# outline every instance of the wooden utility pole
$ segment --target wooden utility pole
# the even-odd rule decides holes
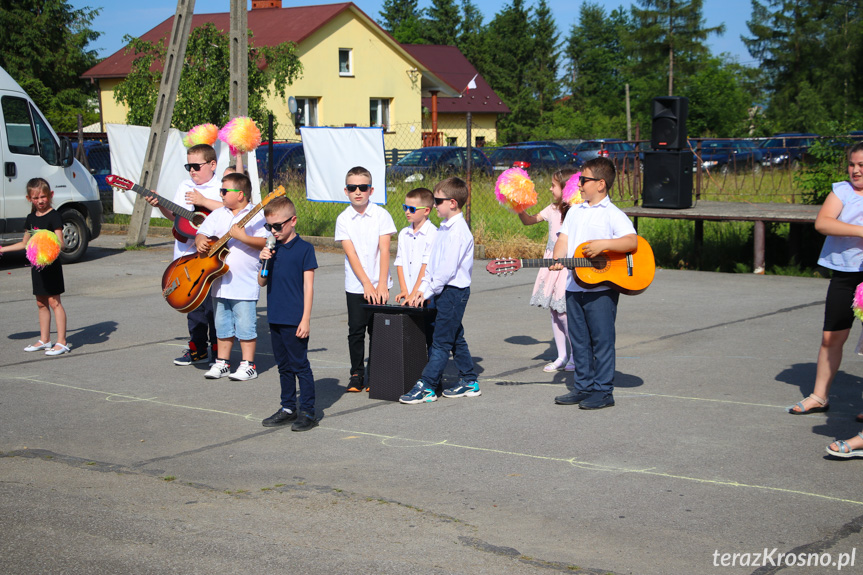
[[[231,119],[241,116],[248,116],[248,13],[246,0],[231,0],[230,7],[230,84],[229,115]],[[241,161],[244,166],[248,165],[244,158],[238,158],[238,170]]]
[[[175,103],[196,0],[178,0],[168,48],[165,58],[164,67],[142,171],[138,182],[144,189],[153,189],[158,182]],[[146,202],[142,196],[137,195],[126,240],[126,247],[143,245],[146,239],[152,206]]]

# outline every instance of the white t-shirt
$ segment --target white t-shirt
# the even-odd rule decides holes
[[[350,240],[354,247],[362,267],[375,289],[379,281],[381,256],[379,246],[380,236],[395,234],[397,230],[390,214],[383,208],[371,202],[367,205],[365,212],[360,214],[351,204],[337,217],[334,241]],[[364,290],[362,284],[352,269],[346,255],[345,260],[345,290],[350,293],[363,294]],[[387,281],[388,290],[393,285],[392,276],[388,272]],[[383,256],[389,258],[389,253]]]
[[[212,200],[221,201],[220,189],[222,180],[214,175],[209,181],[201,185],[196,184],[190,179],[186,180],[179,185],[172,202],[191,211],[195,211],[195,206],[186,202],[186,193],[196,189],[206,198]],[[185,242],[181,242],[175,239],[174,250],[174,260],[184,255],[192,254],[196,253],[194,240],[191,239]]]
[[[577,247],[583,243],[591,240],[614,239],[636,233],[633,224],[626,214],[612,203],[607,195],[597,205],[591,206],[586,202],[574,205],[569,208],[562,227],[559,233],[566,235],[568,240],[566,257],[573,257]],[[570,272],[568,279],[566,290],[575,292],[584,291],[600,291],[610,289],[604,285],[587,289],[578,285]]]
[[[228,272],[213,282],[210,294],[214,297],[236,300],[258,300],[260,288],[257,280],[260,250],[231,237],[226,244],[229,249],[225,262],[229,268]],[[254,206],[250,203],[235,216],[229,208],[223,207],[211,213],[205,220],[198,231],[199,235],[222,237],[229,232],[230,228],[248,214]],[[254,237],[266,237],[269,233],[264,229],[265,219],[260,211],[245,226],[245,232]]]
[[[395,259],[394,266],[401,266],[405,281],[407,285],[402,287],[409,294],[416,284],[422,264],[428,264],[432,244],[438,229],[427,219],[420,228],[414,233],[412,224],[404,228],[399,232],[397,254]]]

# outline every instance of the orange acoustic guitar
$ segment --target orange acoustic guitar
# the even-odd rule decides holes
[[[171,307],[183,313],[187,313],[197,308],[208,296],[213,281],[229,271],[229,267],[224,261],[230,249],[225,246],[231,237],[230,231],[211,245],[207,253],[197,253],[183,256],[172,262],[165,271],[162,278],[162,294]],[[262,202],[251,209],[236,225],[243,227],[268,203],[274,198],[285,195],[284,188],[279,188],[265,197]]]
[[[563,258],[558,260],[564,267],[572,269],[575,281],[583,287],[588,288],[604,285],[628,295],[635,295],[645,290],[652,283],[655,273],[655,263],[652,249],[647,241],[638,235],[636,250],[624,253],[618,252],[605,252],[592,258],[585,257],[583,251],[585,244],[578,246],[573,258]],[[512,273],[524,267],[532,268],[549,267],[556,262],[552,259],[496,259],[489,263],[486,268],[491,274],[502,275]]]

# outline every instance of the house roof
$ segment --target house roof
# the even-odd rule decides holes
[[[401,46],[427,69],[462,95],[458,97],[438,97],[438,113],[509,113],[510,110],[456,46],[403,44]],[[423,107],[431,108],[431,97],[422,97]],[[466,91],[467,86],[474,77],[477,88]]]

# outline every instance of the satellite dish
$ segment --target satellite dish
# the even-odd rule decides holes
[[[296,114],[298,109],[297,102],[295,98],[296,97],[290,96],[288,99],[288,104],[289,110],[291,114]]]

